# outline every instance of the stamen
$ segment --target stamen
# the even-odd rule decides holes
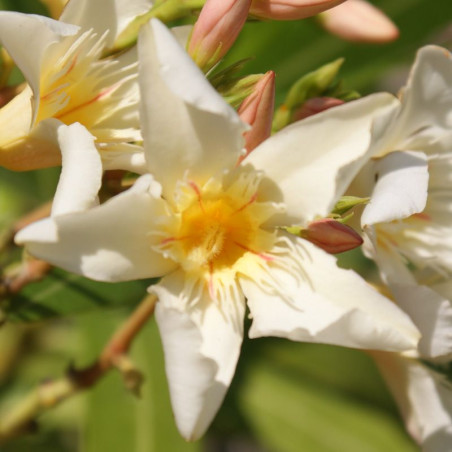
[[[274,257],[266,255],[266,254],[258,252],[248,247],[237,242],[232,242],[236,245],[244,250],[256,255],[264,260],[269,262],[274,260]]]
[[[94,96],[93,98],[89,99],[86,101],[77,105],[74,105],[71,109],[64,111],[59,115],[55,115],[56,118],[60,119],[60,118],[73,113],[74,112],[87,106],[99,100],[109,94],[117,88],[120,84],[121,83],[118,83],[109,87],[108,87]]]
[[[233,215],[242,211],[252,204],[257,200],[258,193],[256,192],[255,192],[248,202],[243,205],[238,209],[231,214]]]
[[[192,181],[188,181],[189,186],[194,190],[196,194],[198,199],[198,203],[202,211],[205,213],[203,205],[202,200],[201,190],[200,189],[196,183]]]
[[[211,300],[215,300],[215,294],[213,276],[213,263],[211,262],[209,262],[209,274],[208,289]]]
[[[177,241],[185,240],[191,237],[187,236],[183,236],[185,237],[170,237],[163,239],[160,243],[161,245],[165,245],[165,244]]]

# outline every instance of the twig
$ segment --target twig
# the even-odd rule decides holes
[[[46,382],[40,385],[24,398],[10,413],[0,420],[0,444],[29,430],[36,425],[36,420],[41,413],[57,405],[64,400],[75,394],[96,384],[111,368],[117,367],[127,380],[126,372],[130,372],[131,364],[126,355],[133,341],[148,319],[153,315],[157,298],[153,295],[148,295],[126,321],[113,335],[104,348],[98,359],[90,366],[83,369],[70,368],[66,375],[60,379]],[[133,368],[136,379],[137,370]],[[136,391],[137,387],[131,389]]]
[[[46,276],[52,267],[50,264],[44,261],[30,257],[25,259],[18,269],[11,274],[7,274],[2,278],[0,282],[4,289],[2,292],[5,297],[19,293],[25,286],[31,283],[39,281]],[[2,296],[0,293],[0,300]]]
[[[6,298],[19,292],[27,285],[40,280],[45,277],[52,267],[49,263],[32,257],[26,254],[25,257],[20,265],[2,272],[0,279],[0,300]],[[12,225],[11,229],[2,239],[2,243],[0,243],[0,250],[5,251],[13,242],[14,235],[21,229],[34,222],[49,216],[51,211],[52,202],[49,201],[35,209],[18,220]]]

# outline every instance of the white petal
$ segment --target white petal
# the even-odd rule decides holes
[[[301,341],[327,343],[359,348],[366,348],[388,350],[403,350],[415,348],[419,338],[419,333],[408,317],[390,301],[378,293],[359,276],[351,270],[344,270],[337,267],[335,258],[308,242],[301,239],[291,238],[282,243],[281,249],[269,254],[275,258],[268,263],[267,273],[256,274],[253,280],[247,279],[241,280],[241,285],[247,298],[253,320],[249,336],[254,337],[274,335]]]
[[[423,357],[430,358],[442,357],[452,354],[452,308],[450,300],[431,288],[419,285],[413,285],[407,286],[395,284],[391,284],[391,289],[398,305],[408,314],[419,329],[422,335],[419,345],[419,352]]]
[[[29,85],[21,93],[14,98],[0,110],[0,165],[10,169],[23,171],[61,165],[61,156],[57,136],[57,129],[62,123],[54,118],[42,121],[36,126],[32,128],[32,112],[33,95]]]
[[[84,211],[97,204],[97,195],[101,186],[102,176],[102,165],[99,153],[94,143],[95,139],[81,124],[77,123],[70,126],[61,125],[58,130],[58,139],[62,155],[62,170],[52,207],[52,216],[55,216],[73,212]]]
[[[369,146],[371,141],[373,124],[376,117],[391,115],[399,102],[389,94],[381,93],[342,105],[297,122],[281,131],[260,145],[244,160],[244,164],[250,163],[257,169],[263,170],[272,183],[267,183],[268,197],[273,195],[279,187],[281,199],[287,206],[289,215],[297,222],[307,222],[318,216],[326,216],[369,156]]]
[[[141,174],[147,173],[147,165],[145,159],[143,148],[141,146],[125,143],[111,144],[107,148],[102,148],[101,156],[104,169],[109,170],[125,170],[136,173]]]
[[[142,130],[144,139],[146,156],[151,171],[160,177],[164,192],[167,197],[171,196],[177,180],[181,179],[188,169],[189,177],[201,185],[209,178],[224,169],[231,168],[236,162],[243,145],[242,133],[246,127],[232,108],[228,106],[189,57],[169,30],[157,20],[153,20],[150,24],[141,28],[138,47],[140,63],[139,76],[142,93]]]
[[[84,30],[92,29],[100,35],[108,30],[109,34],[107,38],[107,47],[111,46],[117,37],[135,17],[146,12],[151,8],[153,1],[149,0],[104,0],[100,1],[86,0],[72,0],[69,1],[60,18],[61,21],[78,25]]]
[[[79,27],[50,19],[42,16],[29,15],[15,12],[6,12],[2,11],[0,14],[0,42],[4,46],[24,75],[31,87],[35,96],[35,102],[39,97],[39,91],[41,68],[43,61],[48,50],[52,44],[59,42],[67,36],[71,36],[76,34]]]
[[[111,199],[106,203],[87,211],[58,216],[35,223],[21,230],[16,236],[16,243],[25,245],[31,254],[65,269],[88,277],[92,279],[111,282],[161,276],[174,269],[175,264],[151,249],[155,244],[149,236],[158,217],[166,214],[164,201],[158,197],[159,186],[148,176],[142,176],[131,189]]]
[[[451,450],[452,444],[452,392],[450,383],[446,381],[445,377],[429,369],[416,361],[395,354],[371,352],[395,399],[404,418],[408,430],[415,440],[423,445],[422,451],[428,452],[443,452]]]
[[[407,84],[402,93],[402,110],[394,128],[399,138],[399,143],[403,143],[403,149],[413,149],[412,140],[418,141],[422,137],[424,142],[433,143],[443,135],[452,129],[452,57],[450,52],[444,48],[436,46],[425,46],[419,50]],[[424,146],[424,150],[429,151],[428,146]]]
[[[373,226],[367,226],[365,230],[363,249],[365,256],[374,260],[377,264],[382,279],[385,284],[391,284],[391,282],[408,285],[416,284],[416,280],[406,265],[404,258],[399,254],[397,249],[391,242],[387,240],[386,236],[381,237],[377,229]]]
[[[429,177],[428,164],[426,155],[420,152],[406,151],[395,151],[374,162],[374,176],[376,181],[370,202],[365,208],[361,218],[362,227],[369,225],[401,219],[423,211],[427,203]]]
[[[231,312],[226,313],[210,300],[205,292],[198,294],[199,298],[193,305],[193,296],[182,272],[177,272],[166,277],[157,286],[151,286],[150,290],[156,293],[159,299],[156,309],[156,317],[162,339],[165,355],[165,362],[174,414],[179,431],[186,440],[194,440],[200,437],[208,427],[219,408],[232,379],[238,358],[243,335],[244,300],[229,300],[234,306],[234,313],[231,319]],[[230,310],[230,305],[223,308]],[[187,303],[192,305],[187,308]]]

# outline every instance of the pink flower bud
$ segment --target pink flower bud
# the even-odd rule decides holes
[[[343,4],[321,14],[321,22],[325,29],[341,38],[345,40],[356,42],[383,43],[392,41],[398,38],[399,34],[398,28],[395,25],[384,13],[371,4],[364,0],[348,0]]]
[[[340,4],[345,0],[253,0],[251,5],[250,12],[253,16],[264,19],[285,20],[294,20],[301,19],[315,15]]]
[[[192,57],[199,67],[206,71],[216,64],[228,51],[235,41],[247,18],[251,0],[207,0],[194,27],[188,46],[188,52]]]
[[[301,236],[329,253],[334,254],[354,249],[362,244],[363,240],[359,234],[350,227],[330,218],[324,218],[310,223],[307,228],[302,230]]]
[[[245,147],[248,154],[262,142],[270,136],[273,116],[275,95],[275,73],[269,70],[259,81],[255,86],[253,92],[243,101],[238,110],[241,119],[251,125],[251,130],[245,133]],[[246,157],[244,155],[241,160]]]
[[[344,104],[344,100],[334,98],[326,97],[318,97],[309,99],[294,113],[293,117],[293,121],[297,121],[316,114],[326,110],[333,107]]]

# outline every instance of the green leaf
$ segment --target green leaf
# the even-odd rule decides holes
[[[45,279],[39,282],[27,285],[20,293],[10,299],[4,308],[6,315],[10,320],[27,322],[44,320],[50,318],[71,315],[93,309],[109,308],[138,303],[146,294],[146,288],[157,281],[157,279],[117,283],[104,283],[90,280],[79,275],[71,274],[60,269],[53,269]]]
[[[246,417],[258,438],[271,450],[282,452],[335,452],[339,450],[350,452],[413,452],[418,450],[402,431],[396,419],[384,411],[347,395],[330,387],[300,375],[297,378],[264,361],[251,368],[242,391],[242,406]]]

